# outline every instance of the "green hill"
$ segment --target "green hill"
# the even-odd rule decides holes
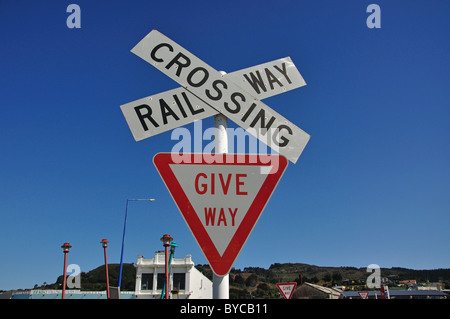
[[[106,290],[106,285],[105,266],[103,265],[88,272],[81,272],[81,290],[86,291],[101,291]],[[133,264],[123,263],[121,291],[135,291],[135,286],[136,270]],[[120,264],[108,264],[109,282],[110,286],[118,287]],[[63,281],[63,275],[60,275],[54,284],[45,284],[34,289],[61,289]]]
[[[276,263],[271,265],[268,269],[257,267],[247,267],[242,270],[236,269],[232,269],[230,273],[230,298],[240,299],[241,298],[278,298],[279,294],[276,284],[286,282],[297,282],[298,285],[302,282],[308,282],[330,287],[336,285],[344,285],[351,289],[365,289],[367,277],[372,273],[367,272],[367,268],[345,267],[325,267],[299,263]],[[391,281],[391,285],[396,285],[403,280],[415,280],[419,283],[434,282],[442,281],[444,288],[450,289],[450,269],[416,270],[397,267],[391,268],[380,268],[381,277]],[[197,265],[196,267],[209,278],[212,279],[212,272],[208,265]]]

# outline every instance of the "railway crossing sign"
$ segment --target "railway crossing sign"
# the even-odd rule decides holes
[[[182,87],[181,87],[121,105],[121,109],[132,133],[136,141],[139,141],[184,125],[219,114],[219,112]],[[262,64],[223,75],[250,93],[254,98],[261,99],[267,98],[306,85],[304,80],[289,57],[284,58]]]
[[[224,75],[207,64],[179,45],[156,30],[152,30],[149,34],[140,41],[131,51],[180,84],[185,91],[180,91],[181,96],[170,91],[158,96],[148,97],[147,101],[157,100],[156,107],[141,100],[128,104],[122,105],[122,110],[134,135],[137,140],[160,133],[163,123],[168,130],[176,127],[179,120],[183,118],[178,124],[183,125],[193,120],[196,115],[206,117],[217,113],[221,113],[264,143],[268,145],[295,164],[309,140],[309,135],[253,95],[260,93],[262,98],[267,96],[268,88],[274,88],[273,94],[288,88],[284,83],[300,86],[305,85],[303,79],[294,66],[289,68],[291,72],[289,76],[287,62],[269,67],[261,67],[265,75],[261,75],[261,71],[252,73],[241,73],[245,80],[239,81],[239,73],[231,76]],[[158,108],[158,102],[161,115],[158,121],[153,114]],[[149,126],[153,126],[157,130],[151,131]],[[175,113],[174,108],[179,110],[180,114]],[[142,128],[139,133],[139,124]],[[190,111],[189,117],[186,110]],[[169,125],[169,117],[172,122]],[[167,102],[168,96],[170,105]]]
[[[228,273],[254,227],[287,166],[288,162],[285,157],[278,155],[219,154],[188,154],[190,159],[186,161],[186,154],[183,154],[183,163],[178,160],[177,154],[171,153],[160,153],[155,155],[153,161],[165,184],[214,272],[218,276],[224,276]]]
[[[282,294],[285,299],[291,299],[292,296],[297,285],[296,281],[291,283],[276,283],[277,287]]]

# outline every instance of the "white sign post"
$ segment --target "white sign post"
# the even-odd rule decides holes
[[[226,116],[222,114],[218,114],[214,116],[215,140],[215,154],[228,154],[228,142],[227,129],[228,125]],[[216,275],[213,271],[213,299],[229,299],[229,276],[228,271],[226,275],[220,276]],[[220,72],[223,74],[226,72]]]

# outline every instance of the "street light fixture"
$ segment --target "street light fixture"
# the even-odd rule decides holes
[[[128,207],[128,203],[131,201],[148,201],[153,202],[156,200],[152,198],[150,199],[127,199],[126,204],[126,208],[124,222],[123,234],[122,243],[121,253],[120,266],[119,279],[118,286],[120,292],[120,290],[122,277],[123,261],[124,244],[126,227],[127,215]]]
[[[72,246],[68,243],[66,242],[60,247],[63,248],[64,256],[64,262],[63,279],[62,298],[63,299],[65,299],[65,295],[66,279],[67,260],[67,255],[69,251],[69,250]]]

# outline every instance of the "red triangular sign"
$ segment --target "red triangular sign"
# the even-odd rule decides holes
[[[160,153],[154,156],[153,161],[171,195],[215,274],[222,277],[228,273],[256,223],[286,168],[288,163],[285,157],[277,155],[197,154]]]
[[[370,292],[364,291],[358,291],[358,293],[362,300],[363,299],[368,299],[369,293]]]
[[[277,286],[280,291],[285,299],[291,299],[297,284],[296,282],[291,282],[293,283],[277,283]]]

